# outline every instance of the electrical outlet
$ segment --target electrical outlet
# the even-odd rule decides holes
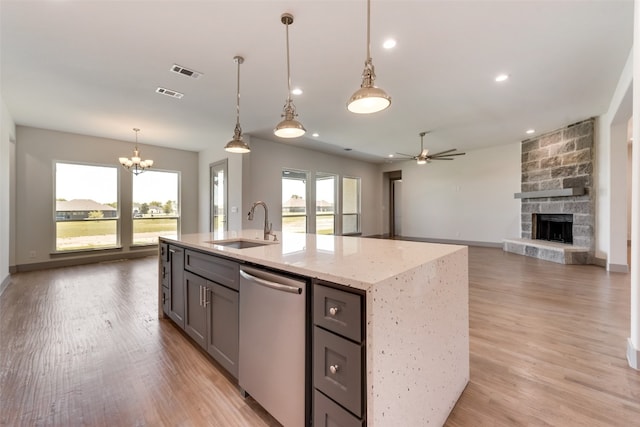
[[[36,251],[34,250],[30,250],[29,253],[29,258],[34,259],[32,258],[36,258]]]

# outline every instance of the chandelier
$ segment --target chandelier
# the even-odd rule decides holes
[[[147,169],[148,169],[154,164],[153,160],[141,160],[140,154],[138,148],[138,132],[141,130],[137,128],[132,128],[136,135],[136,143],[133,156],[131,158],[121,157],[119,159],[120,164],[124,167],[130,171],[135,175],[139,175]]]

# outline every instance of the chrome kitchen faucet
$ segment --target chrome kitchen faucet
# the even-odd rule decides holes
[[[248,220],[253,220],[254,216],[255,207],[259,205],[263,206],[265,211],[264,234],[264,240],[269,240],[269,235],[274,235],[274,241],[277,241],[277,237],[276,234],[272,232],[272,225],[268,219],[268,208],[265,202],[261,201],[257,201],[253,203],[253,204],[248,215]]]

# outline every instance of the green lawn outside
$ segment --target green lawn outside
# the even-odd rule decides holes
[[[298,216],[282,216],[282,225],[283,231],[296,232],[305,233],[306,229],[305,223],[307,218]],[[333,234],[334,232],[333,216],[322,216],[318,215],[316,218],[317,222],[316,227],[316,234]]]
[[[57,222],[57,238],[67,238],[87,236],[95,236],[116,234],[116,220],[84,220],[80,221],[63,221]],[[177,218],[143,218],[143,219],[133,219],[134,229],[134,233],[161,232],[175,232],[177,229]]]
[[[73,250],[94,249],[112,247],[117,246],[117,220],[97,220],[63,221],[57,222],[56,249],[60,251]],[[133,244],[140,245],[155,244],[159,235],[177,235],[177,218],[137,218],[133,220]]]

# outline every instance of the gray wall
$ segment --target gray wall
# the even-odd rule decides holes
[[[492,245],[501,243],[503,239],[519,236],[520,216],[520,204],[513,194],[520,191],[520,143],[515,143],[470,151],[452,161],[434,161],[425,165],[417,165],[415,161],[402,161],[384,165],[382,169],[386,171],[402,170],[402,197],[400,201],[403,214],[402,233],[407,237],[448,241],[473,242]],[[388,184],[386,186],[383,200],[386,212]],[[385,220],[384,232],[388,233],[388,220]]]
[[[15,146],[15,126],[10,114],[0,96],[1,119],[0,126],[0,292],[4,283],[8,280],[9,274],[9,267],[13,257],[10,221],[13,209],[11,201],[12,191],[11,185],[14,168]]]
[[[53,220],[54,184],[54,161],[84,162],[93,164],[118,165],[118,157],[132,155],[133,142],[115,140],[28,127],[18,126],[16,140],[16,216],[14,225],[16,230],[16,255],[15,262],[19,269],[30,264],[47,263],[51,265],[69,260],[80,263],[82,259],[105,255],[103,250],[98,254],[84,253],[51,255],[55,248],[55,229]],[[181,233],[192,233],[197,231],[198,179],[198,154],[193,152],[139,144],[140,149],[145,158],[154,159],[154,169],[178,171],[181,177]],[[123,168],[119,168],[122,249],[112,255],[130,256],[140,249],[130,249],[131,239],[131,221],[127,221],[126,212],[131,212],[132,175]],[[35,251],[36,257],[29,258],[30,251]]]
[[[251,142],[251,153],[243,155],[242,176],[242,205],[240,210],[243,228],[262,228],[263,213],[256,214],[256,220],[252,222],[247,220],[246,215],[254,201],[261,200],[266,202],[270,210],[270,218],[274,230],[281,230],[281,209],[282,205],[281,184],[282,168],[303,170],[311,172],[310,179],[314,178],[315,173],[320,172],[361,178],[361,189],[362,235],[380,234],[381,225],[381,196],[382,174],[378,165],[297,147],[294,143],[277,143],[252,137]],[[310,199],[315,199],[315,185],[311,185]]]

